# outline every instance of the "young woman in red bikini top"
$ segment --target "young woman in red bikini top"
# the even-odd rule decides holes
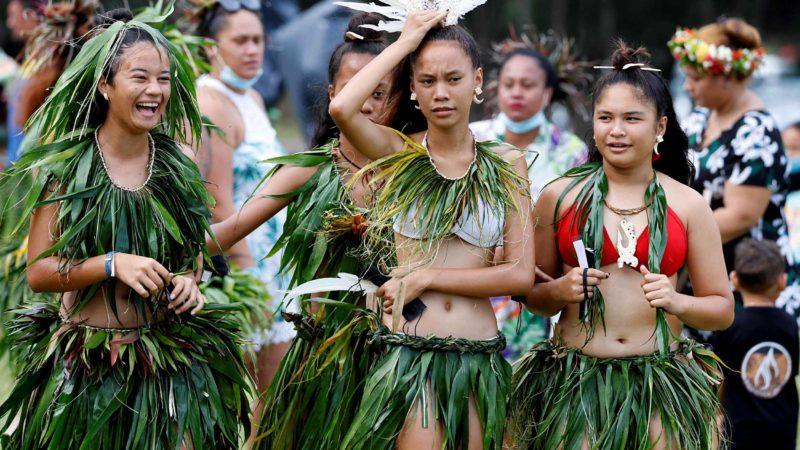
[[[666,82],[640,59],[645,49],[631,50],[622,45],[612,57],[613,65],[595,87],[593,124],[594,144],[588,164],[573,169],[544,189],[536,205],[537,226],[535,232],[536,264],[554,280],[536,283],[525,303],[533,312],[550,316],[561,313],[552,341],[538,344],[515,365],[508,428],[519,448],[714,448],[720,435],[714,424],[719,405],[714,388],[720,377],[715,368],[713,353],[679,337],[683,324],[706,330],[726,329],[733,321],[733,300],[724,263],[719,229],[705,200],[688,185],[693,167],[687,158],[688,140],[678,125]],[[675,292],[677,269],[687,265],[695,296]],[[575,240],[594,252],[597,262],[580,265],[583,255],[576,255]]]

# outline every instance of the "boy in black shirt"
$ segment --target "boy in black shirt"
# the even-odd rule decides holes
[[[795,450],[798,419],[798,396],[795,380],[797,374],[799,338],[797,322],[789,314],[775,307],[774,302],[786,285],[785,261],[777,245],[770,241],[745,240],[736,247],[734,269],[730,279],[743,298],[744,308],[737,311],[733,325],[726,330],[715,332],[711,339],[714,350],[727,366],[722,392],[722,400],[728,421],[728,435],[731,440],[731,449]]]

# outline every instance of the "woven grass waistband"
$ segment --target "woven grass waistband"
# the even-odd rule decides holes
[[[554,343],[549,340],[545,340],[534,345],[531,351],[546,353],[550,354],[549,358],[560,359],[571,353],[583,359],[590,359],[601,364],[618,364],[624,362],[633,362],[635,363],[648,361],[653,362],[658,361],[662,361],[662,359],[657,351],[651,354],[614,357],[597,357],[583,353],[580,348],[570,347]],[[694,351],[703,350],[709,351],[703,345],[690,340],[682,340],[673,341],[670,346],[669,352],[670,358],[679,357],[686,357]]]
[[[485,340],[472,340],[463,338],[430,336],[424,337],[390,332],[387,328],[382,328],[373,334],[372,341],[377,344],[395,346],[402,346],[422,351],[434,351],[468,353],[497,353],[503,350],[506,345],[506,340],[504,335],[500,332],[496,337]]]

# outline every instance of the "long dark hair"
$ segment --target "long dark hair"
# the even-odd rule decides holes
[[[348,54],[361,54],[378,55],[389,46],[385,36],[381,32],[361,27],[366,24],[377,25],[383,17],[376,14],[358,13],[351,18],[344,36],[344,41],[337,46],[331,56],[328,66],[328,85],[335,85],[337,76],[344,56]],[[338,135],[339,131],[328,112],[330,100],[326,91],[321,95],[321,100],[317,107],[317,116],[316,127],[311,142],[312,147],[318,147]],[[396,94],[390,93],[386,106],[387,114],[396,107]],[[398,83],[392,82],[392,91],[396,92]]]
[[[415,51],[407,57],[402,66],[402,70],[398,78],[402,81],[398,95],[400,100],[397,116],[403,120],[399,127],[404,133],[409,134],[427,129],[427,120],[421,112],[414,107],[415,103],[410,101],[411,87],[414,66],[423,49],[431,42],[444,41],[449,41],[458,43],[470,60],[473,69],[478,69],[482,65],[479,47],[470,32],[461,26],[453,25],[454,26],[435,27],[428,31]]]
[[[666,116],[667,120],[666,130],[663,136],[664,141],[658,146],[660,158],[652,164],[655,169],[685,184],[690,184],[694,173],[694,167],[688,155],[688,138],[679,125],[673,105],[673,100],[666,82],[659,72],[644,70],[640,67],[636,66],[623,69],[627,64],[647,64],[650,56],[646,49],[642,47],[631,49],[621,39],[617,44],[617,48],[612,56],[612,64],[614,68],[607,73],[596,83],[592,98],[593,110],[597,101],[608,87],[621,83],[627,84],[639,90],[643,97],[654,104],[658,118]],[[589,160],[593,162],[602,162],[602,156],[594,142],[589,152]]]

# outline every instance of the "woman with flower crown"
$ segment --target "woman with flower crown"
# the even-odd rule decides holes
[[[697,106],[683,122],[697,169],[692,185],[705,199],[711,207],[722,234],[723,246],[728,271],[733,270],[734,248],[745,238],[773,240],[777,242],[787,260],[788,284],[775,304],[800,320],[800,272],[792,254],[784,210],[788,186],[785,175],[788,163],[777,123],[766,109],[764,104],[749,87],[754,73],[762,64],[764,55],[759,32],[741,19],[730,18],[693,30],[689,29],[679,30],[667,44],[686,75],[683,87]]]
[[[468,31],[454,24],[456,17],[480,2],[462,2],[448,12],[422,11],[408,13],[400,38],[364,67],[331,102],[329,110],[340,131],[368,157],[386,157],[362,169],[378,171],[371,183],[380,188],[364,237],[366,256],[374,259],[389,278],[375,294],[383,298],[382,325],[370,338],[382,351],[365,382],[364,391],[356,416],[339,449],[502,449],[511,366],[498,354],[506,344],[497,327],[489,297],[500,295],[524,295],[532,288],[534,277],[531,206],[526,163],[522,153],[510,146],[496,142],[477,142],[469,130],[470,103],[480,100],[483,77],[477,45]],[[370,122],[359,114],[359,107],[389,70],[403,60],[410,79],[410,99],[428,131],[408,134]],[[504,261],[493,264],[495,248],[504,244]]]
[[[210,197],[195,165],[177,143],[199,138],[201,123],[191,71],[182,53],[146,22],[159,23],[158,14],[134,20],[128,10],[113,10],[57,81],[52,93],[29,122],[40,131],[41,144],[25,153],[3,182],[30,175],[34,181],[25,201],[25,216],[31,218],[27,279],[33,291],[57,293],[56,299],[22,306],[9,330],[22,364],[20,375],[8,399],[0,407],[0,417],[5,418],[4,449],[139,448],[237,448],[249,426],[248,413],[249,378],[245,370],[231,308],[206,304],[195,281],[206,252]]]
[[[630,49],[621,43],[612,57],[612,65],[595,86],[593,101],[593,144],[588,163],[571,170],[545,188],[536,204],[536,262],[554,281],[538,282],[527,298],[527,307],[544,316],[562,312],[552,339],[536,345],[516,363],[509,409],[509,432],[516,448],[537,450],[597,448],[608,449],[710,449],[724,443],[715,418],[720,410],[717,391],[722,375],[712,352],[680,337],[682,324],[709,330],[728,328],[733,319],[733,302],[724,265],[719,234],[710,208],[688,185],[692,172],[686,137],[677,122],[667,84],[655,69],[647,66],[645,49]],[[676,293],[677,271],[685,265],[695,287],[695,297]]]

